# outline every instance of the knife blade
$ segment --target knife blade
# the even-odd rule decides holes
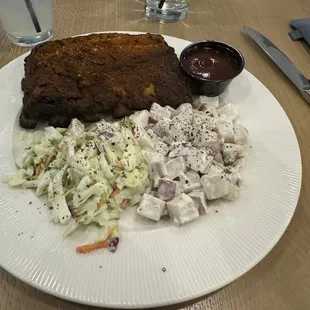
[[[297,88],[301,93],[306,102],[310,103],[310,82],[297,68],[285,54],[279,49],[268,39],[257,31],[250,27],[244,26],[243,28],[247,33],[262,49],[290,80]]]

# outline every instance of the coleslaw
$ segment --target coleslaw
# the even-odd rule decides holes
[[[22,157],[23,167],[14,175],[4,177],[9,186],[35,189],[36,196],[47,196],[47,204],[53,221],[60,224],[67,225],[66,235],[70,234],[81,225],[96,225],[100,228],[97,243],[76,248],[78,252],[84,253],[93,248],[114,246],[119,234],[118,221],[121,214],[126,207],[135,205],[139,203],[143,194],[149,183],[147,162],[139,145],[133,134],[133,123],[128,117],[120,121],[110,122],[103,120],[86,127],[79,120],[73,119],[68,129],[50,127],[46,127],[43,134],[35,138]]]

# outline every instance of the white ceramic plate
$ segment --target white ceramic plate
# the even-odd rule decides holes
[[[237,105],[241,114],[241,122],[249,129],[251,152],[244,170],[244,184],[241,190],[241,197],[237,201],[215,205],[209,215],[200,217],[197,221],[180,228],[161,223],[157,224],[141,220],[128,210],[121,222],[122,237],[118,250],[113,254],[106,250],[99,250],[87,255],[76,255],[75,246],[87,240],[92,232],[86,234],[81,232],[68,239],[62,239],[62,228],[50,222],[47,209],[32,191],[14,190],[0,182],[0,239],[1,249],[0,262],[2,267],[23,281],[41,290],[61,298],[85,304],[109,307],[132,308],[141,308],[166,305],[189,300],[216,290],[238,278],[259,262],[275,245],[286,229],[293,215],[299,195],[301,183],[301,165],[300,152],[294,131],[286,115],[277,101],[267,89],[245,69],[240,76],[234,80],[228,90],[223,96]],[[18,129],[18,115],[21,108],[23,94],[20,88],[20,82],[23,76],[23,62],[25,56],[21,56],[0,70],[0,99],[1,103],[0,126],[0,175],[15,173],[16,169],[12,155],[12,148],[21,142],[16,136]],[[166,40],[178,53],[191,42],[166,36]],[[167,272],[161,271],[164,266]]]

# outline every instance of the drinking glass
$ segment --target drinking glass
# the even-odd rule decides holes
[[[188,12],[189,8],[190,0],[146,0],[146,16],[150,18],[155,19],[161,20],[167,22],[175,22],[182,21]]]
[[[32,46],[51,39],[53,35],[52,0],[0,0],[0,19],[10,41],[21,46]]]

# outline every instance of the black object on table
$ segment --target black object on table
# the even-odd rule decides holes
[[[290,25],[292,29],[292,30],[289,34],[292,40],[299,40],[303,39],[310,47],[310,18],[307,18],[303,19],[291,20]]]

